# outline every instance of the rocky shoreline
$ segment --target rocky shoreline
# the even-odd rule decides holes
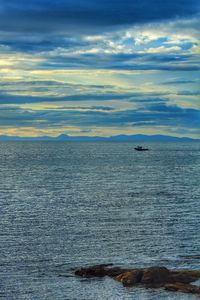
[[[146,268],[139,268],[137,269],[116,267],[111,264],[100,264],[102,265],[97,265],[81,268],[75,271],[75,275],[87,278],[96,277],[103,277],[108,276],[122,283],[124,287],[131,287],[138,286],[148,288],[163,288],[166,290],[176,292],[180,292],[198,295],[200,298],[200,287],[190,283],[197,281],[196,280],[200,279],[200,270],[170,270],[165,267],[160,267],[158,266]]]

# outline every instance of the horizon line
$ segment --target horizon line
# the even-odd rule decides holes
[[[134,141],[134,137],[136,142],[137,140],[142,141],[144,138],[144,141],[148,139],[153,140],[153,139],[159,141],[159,139],[163,141],[164,140],[183,140],[200,141],[200,139],[186,136],[176,136],[160,134],[154,134],[150,135],[144,134],[134,134],[130,135],[126,134],[122,134],[107,136],[86,136],[88,135],[80,136],[81,135],[74,136],[66,134],[59,134],[61,135],[53,136],[44,135],[42,136],[24,136],[4,135],[0,135],[0,141],[7,140],[11,141],[14,140],[43,140],[62,141],[85,140],[109,140],[107,141],[112,140],[122,141],[129,140]]]

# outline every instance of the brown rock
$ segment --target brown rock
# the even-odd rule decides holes
[[[116,280],[121,281],[124,286],[129,287],[127,286],[132,286],[136,284],[140,283],[143,273],[143,271],[141,270],[134,270],[132,271],[128,271],[121,274],[116,277]]]
[[[92,277],[100,277],[109,276],[121,282],[125,286],[131,286],[138,285],[143,286],[147,288],[152,287],[157,288],[164,287],[166,290],[175,291],[200,295],[200,287],[188,284],[200,278],[200,270],[169,270],[164,267],[153,267],[142,269],[123,269],[119,267],[115,267],[111,264],[104,264],[102,265],[98,265],[82,268],[75,271],[75,275],[89,278]]]
[[[169,281],[170,276],[170,272],[167,268],[163,267],[151,267],[146,269],[145,269],[143,273],[142,280],[141,278],[141,283],[147,285],[160,285]]]
[[[200,287],[189,284],[179,283],[180,282],[172,284],[171,283],[167,284],[164,286],[166,290],[171,291],[179,291],[179,292],[195,294],[200,295]]]
[[[179,272],[181,273],[173,274],[172,273],[171,278],[170,282],[173,283],[179,282],[180,283],[190,283],[198,279],[198,277],[194,275],[190,274],[183,273]]]
[[[179,275],[193,279],[190,281],[194,281],[200,278],[200,270],[179,270],[177,271],[171,271],[172,276],[176,275],[181,276]]]

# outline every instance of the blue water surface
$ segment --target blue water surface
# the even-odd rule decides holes
[[[164,299],[181,300],[197,299],[196,296],[151,289],[133,288],[125,288],[119,283],[110,278],[96,279],[82,279],[74,276],[74,269],[83,266],[102,263],[114,263],[114,265],[140,267],[158,265],[174,268],[200,269],[200,259],[191,256],[200,255],[200,187],[200,143],[195,142],[181,143],[147,143],[142,145],[149,147],[150,151],[140,152],[134,151],[135,143],[99,142],[94,143],[86,142],[1,142],[0,147],[0,293],[0,298],[7,300],[122,300],[130,299],[143,300],[160,300]]]

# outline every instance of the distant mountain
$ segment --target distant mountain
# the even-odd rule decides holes
[[[12,136],[0,135],[0,141],[117,141],[121,142],[126,141],[140,142],[145,141],[145,142],[156,141],[176,141],[174,142],[183,141],[200,141],[200,139],[194,139],[186,137],[179,137],[160,135],[145,135],[141,134],[133,135],[118,135],[107,137],[100,137],[96,136],[92,137],[88,136],[71,136],[63,134],[60,135],[56,137],[47,136],[33,137],[26,137]]]

